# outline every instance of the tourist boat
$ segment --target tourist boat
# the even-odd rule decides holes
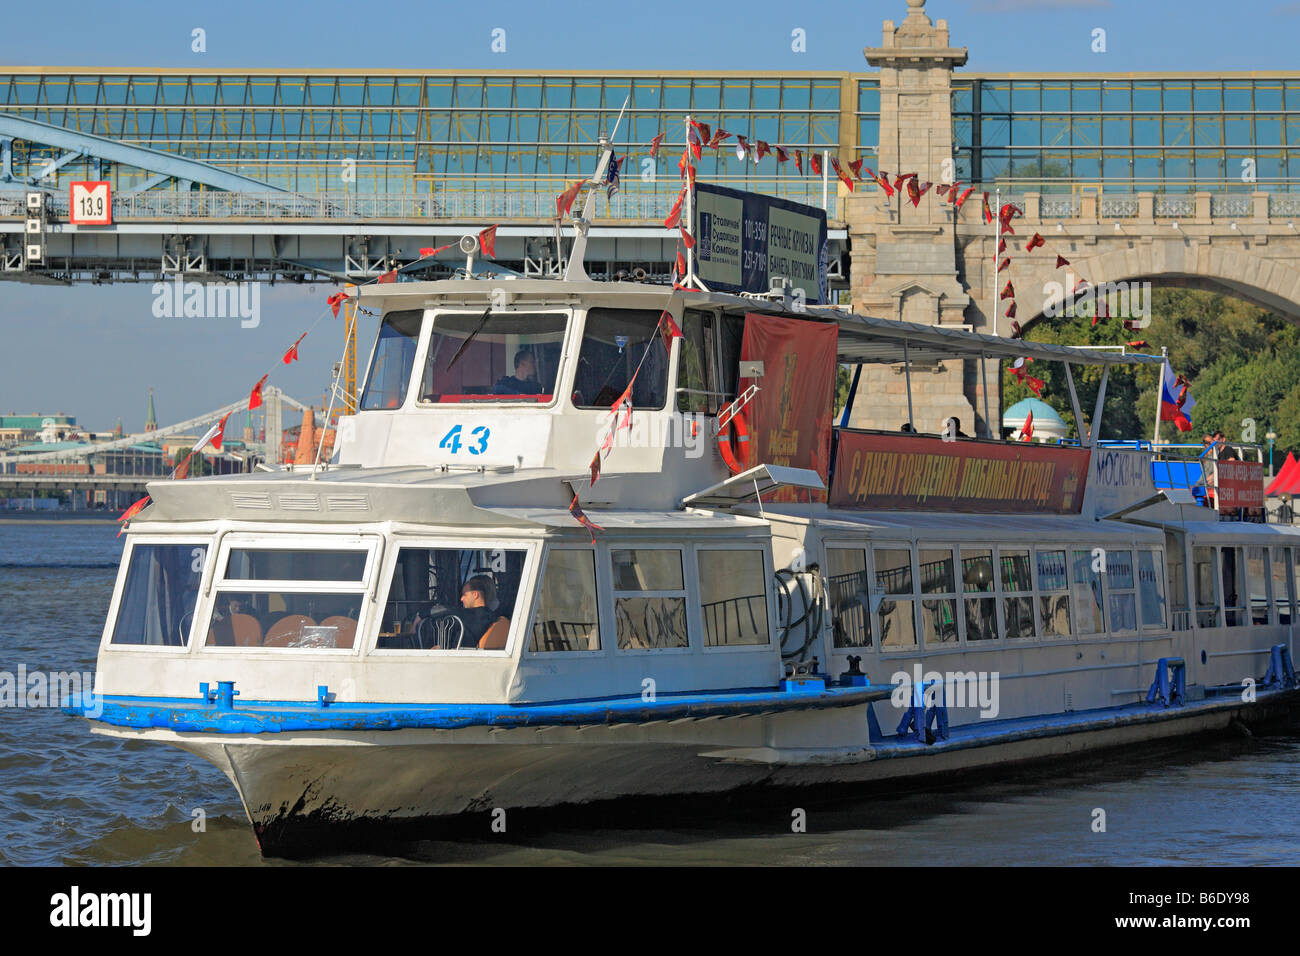
[[[584,277],[579,258],[564,279],[466,277],[363,286],[359,301],[381,321],[356,412],[340,419],[334,459],[322,466],[149,483],[152,504],[132,520],[99,651],[95,696],[64,703],[104,736],[171,744],[214,763],[231,779],[265,854],[308,853],[395,825],[498,819],[503,811],[762,788],[889,784],[1213,731],[1285,710],[1298,694],[1291,658],[1300,565],[1300,535],[1292,527],[1237,519],[1252,476],[1223,477],[1207,456],[1183,459],[1151,443],[1100,443],[1080,415],[1071,369],[1160,363],[1159,357],[1063,347],[867,317],[797,302],[786,289],[758,297]],[[1063,364],[1082,440],[1073,445],[849,428],[853,406],[873,399],[857,382],[837,425],[832,419],[837,364],[901,368],[909,390],[918,369],[955,361],[974,369],[1023,358]]]

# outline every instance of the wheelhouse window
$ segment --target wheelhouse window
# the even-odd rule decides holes
[[[530,648],[531,652],[596,651],[600,649],[597,592],[595,574],[595,552],[589,549],[553,549],[548,554],[536,611],[532,626]]]
[[[1138,590],[1141,608],[1143,629],[1155,629],[1164,628],[1166,624],[1165,603],[1165,578],[1161,552],[1149,549],[1143,549],[1138,552]]]
[[[111,639],[113,645],[185,646],[188,641],[207,552],[207,545],[194,542],[168,544],[135,544],[132,548],[124,587]]]
[[[1065,550],[1039,550],[1036,554],[1039,589],[1040,620],[1043,636],[1061,638],[1071,636],[1071,616],[1068,571]]]
[[[872,548],[872,555],[877,587],[886,597],[880,604],[878,613],[881,649],[886,649],[915,647],[917,643],[913,613],[913,595],[911,551],[905,548]]]
[[[1132,550],[1107,550],[1105,554],[1106,593],[1108,597],[1110,632],[1133,632],[1137,630],[1137,611]]]
[[[523,549],[403,547],[398,551],[381,622],[377,649],[419,651],[468,650],[504,650],[517,607],[525,556]]]
[[[698,553],[701,611],[703,617],[705,646],[766,645],[770,639],[767,611],[768,580],[763,552],[756,549],[701,549]]]
[[[922,595],[931,595],[921,599],[921,616],[923,640],[925,645],[955,643],[960,639],[956,614],[956,595],[953,554],[951,549],[921,548],[919,552],[919,577]]]
[[[550,402],[553,398],[567,321],[566,315],[551,313],[500,312],[485,311],[474,313],[440,313],[435,316],[418,398],[420,402],[442,404],[520,402],[537,404]]]
[[[365,573],[369,552],[363,548],[310,550],[231,547],[224,574],[216,585],[205,646],[305,649],[349,649],[354,648],[364,600]]]
[[[997,640],[997,627],[994,567],[992,550],[987,548],[961,548],[961,570],[966,636],[967,641]]]
[[[1095,635],[1104,632],[1101,575],[1097,557],[1089,550],[1074,550],[1073,555],[1073,567],[1072,578],[1076,618],[1075,620],[1077,633],[1081,635]]]
[[[846,648],[871,647],[873,643],[866,552],[862,549],[828,548],[826,554],[828,595],[831,614],[834,646]]]
[[[666,349],[658,332],[661,310],[593,308],[587,312],[582,342],[574,376],[572,401],[575,407],[609,409],[632,384],[633,408],[662,409],[666,403],[668,362]]]
[[[611,554],[617,646],[621,650],[684,648],[689,645],[686,615],[686,594],[680,549],[614,549]]]
[[[422,309],[387,313],[381,326],[359,407],[363,410],[390,409],[399,407],[404,403],[412,373],[423,316]]]
[[[1003,594],[1003,608],[1007,638],[1031,638],[1035,637],[1033,585],[1029,550],[1001,549],[1000,554],[1000,575]],[[1068,632],[1068,610],[1066,626]]]

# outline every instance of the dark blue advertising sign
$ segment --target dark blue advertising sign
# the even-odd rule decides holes
[[[727,292],[769,292],[771,279],[786,277],[795,289],[801,289],[808,304],[827,303],[827,216],[823,209],[772,197],[697,182],[695,189],[695,272],[710,289]]]

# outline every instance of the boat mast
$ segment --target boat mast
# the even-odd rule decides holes
[[[573,221],[576,234],[568,263],[564,273],[564,281],[589,279],[584,266],[585,251],[590,223],[595,211],[595,197],[596,189],[588,191],[581,215],[575,215]],[[602,133],[598,140],[602,148],[602,153],[593,177],[588,182],[596,186],[604,182],[613,153],[613,141],[619,128],[630,99],[630,94],[624,101],[612,132],[607,136]]]

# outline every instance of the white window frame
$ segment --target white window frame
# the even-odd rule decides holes
[[[1080,639],[1073,587],[1072,546],[1067,543],[1053,542],[1031,546],[1032,574],[1034,583],[1036,640],[1045,645],[1076,643]],[[1068,598],[1069,632],[1063,635],[1057,634],[1048,634],[1042,623],[1042,606],[1041,599],[1047,597],[1058,597],[1063,594]],[[1045,589],[1042,584],[1038,556],[1039,552],[1060,552],[1064,555],[1066,585],[1064,590],[1054,589]]]
[[[1139,571],[1137,561],[1137,546],[1126,543],[1120,546],[1103,548],[1107,562],[1107,570],[1102,572],[1104,601],[1103,607],[1104,615],[1104,633],[1111,636],[1133,636],[1142,632],[1142,623],[1140,603],[1138,599]],[[1111,596],[1125,594],[1131,595],[1133,601],[1135,628],[1120,630],[1112,620],[1111,607]],[[1111,588],[1109,567],[1111,554],[1125,550],[1129,554],[1130,572],[1132,586],[1127,588]]]
[[[688,621],[692,614],[697,616],[701,651],[706,654],[734,652],[747,652],[770,651],[776,643],[772,635],[777,625],[774,589],[772,585],[774,570],[770,547],[761,539],[756,538],[746,542],[731,540],[712,543],[705,541],[696,541],[692,547],[696,584],[694,602],[688,597]],[[703,593],[699,583],[700,552],[721,550],[759,551],[762,561],[762,583],[767,616],[767,639],[764,643],[707,645],[703,611]],[[814,640],[814,646],[820,638],[820,633]]]
[[[918,548],[912,541],[872,540],[869,546],[872,594],[876,608],[873,612],[879,650],[882,656],[915,655],[926,650],[920,624],[918,564]],[[874,559],[874,550],[906,550],[910,555],[911,589],[908,593],[890,594],[880,589],[876,575]],[[884,630],[881,622],[880,605],[892,599],[907,600],[911,603],[914,643],[910,645],[884,647],[883,642]],[[879,601],[874,599],[878,593]]]
[[[1168,590],[1170,581],[1167,555],[1162,547],[1139,543],[1134,547],[1135,569],[1135,581],[1137,593],[1137,606],[1140,632],[1145,633],[1151,631],[1173,631],[1172,624],[1173,611]],[[1142,552],[1151,552],[1161,561],[1158,576],[1160,587],[1161,605],[1164,611],[1164,622],[1147,622],[1141,595],[1141,560],[1140,556]]]
[[[941,651],[959,649],[966,643],[965,628],[960,580],[958,549],[954,543],[939,543],[917,542],[913,556],[914,570],[913,583],[916,603],[916,613],[918,644],[928,650]],[[952,600],[956,639],[950,642],[937,642],[930,644],[920,626],[924,621],[924,611],[921,602]],[[956,591],[925,593],[919,575],[921,551],[947,551],[952,571],[952,583]]]
[[[997,544],[994,549],[994,568],[997,602],[997,616],[999,631],[999,643],[1006,647],[1020,647],[1041,640],[1043,631],[1039,626],[1040,608],[1036,586],[1037,563],[1034,544],[1010,545]],[[1005,553],[1024,553],[1026,557],[1029,574],[1029,588],[1024,591],[1007,591],[1003,581],[1002,562]],[[1030,601],[1031,635],[1013,639],[1009,636],[1006,618],[1005,601],[1009,599],[1026,599]],[[977,642],[981,647],[991,642]]]
[[[383,537],[376,533],[350,534],[346,533],[232,532],[223,535],[208,586],[203,592],[202,639],[194,641],[197,652],[215,657],[231,657],[242,660],[268,655],[292,660],[320,656],[336,658],[360,656],[373,618],[372,595],[378,555]],[[357,626],[352,648],[320,648],[209,646],[206,641],[213,610],[221,592],[232,593],[271,593],[275,592],[337,594],[357,594],[360,598]],[[367,556],[360,582],[226,579],[225,572],[233,550],[325,551],[330,550],[364,550]]]
[[[513,538],[459,538],[401,534],[390,539],[373,593],[369,616],[373,618],[373,626],[368,624],[364,642],[359,640],[355,643],[364,644],[364,656],[381,660],[403,659],[413,661],[456,659],[477,660],[512,657],[525,632],[530,631],[537,586],[537,565],[542,541]],[[521,570],[516,612],[510,620],[510,628],[505,647],[498,649],[461,648],[443,649],[378,648],[379,627],[391,588],[393,575],[400,552],[404,548],[418,550],[500,550],[504,551],[521,550],[525,552],[524,562]]]
[[[613,653],[606,639],[614,630],[607,626],[604,596],[605,590],[601,582],[601,548],[594,545],[581,545],[566,541],[554,543],[545,542],[538,558],[538,576],[532,591],[532,600],[528,603],[527,626],[522,638],[522,651],[527,657],[564,660],[609,657]],[[533,628],[541,596],[541,591],[551,554],[556,551],[581,551],[593,556],[593,573],[592,582],[595,589],[598,636],[598,645],[597,649],[575,650],[532,650]]]
[[[624,541],[604,542],[604,561],[610,586],[606,593],[611,624],[612,650],[616,656],[665,656],[690,655],[696,652],[696,645],[692,638],[692,623],[703,641],[698,609],[698,591],[688,573],[687,555],[693,550],[690,544],[672,544],[659,542]],[[624,648],[619,646],[617,602],[620,597],[633,598],[650,598],[659,597],[684,599],[687,645],[679,647],[649,648]],[[682,590],[624,591],[616,588],[613,578],[613,551],[636,551],[655,550],[672,550],[679,554],[683,586]]]
[[[958,542],[956,562],[954,567],[958,592],[958,616],[962,644],[973,650],[1002,646],[1005,641],[1005,630],[1001,604],[1000,560],[997,545],[969,542]],[[962,564],[964,552],[988,551],[992,569],[992,590],[965,592]],[[966,601],[988,600],[994,600],[994,620],[995,636],[989,640],[971,640],[969,636],[965,606]]]
[[[852,541],[825,539],[822,546],[827,564],[829,561],[829,551],[859,551],[863,554],[864,570],[866,577],[868,604],[863,610],[864,619],[871,641],[869,645],[836,647],[834,643],[834,635],[833,618],[831,622],[831,633],[829,639],[829,653],[849,654],[874,653],[879,649],[879,634],[872,606],[878,593],[876,586],[871,557],[872,540],[868,539]],[[828,613],[833,617],[834,612],[828,600]]]
[[[169,654],[174,655],[191,653],[195,646],[196,622],[202,617],[207,618],[207,598],[215,568],[214,555],[217,550],[212,532],[183,534],[133,534],[128,537],[119,566],[110,603],[101,634],[100,650]],[[204,565],[200,575],[199,588],[186,641],[181,645],[113,644],[112,640],[125,591],[126,580],[135,548],[142,545],[169,545],[205,547]]]

